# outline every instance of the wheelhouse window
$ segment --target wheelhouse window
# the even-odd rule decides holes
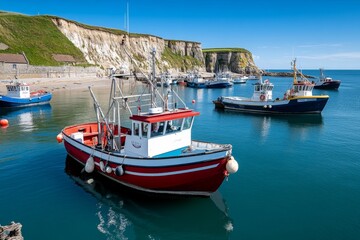
[[[165,126],[165,122],[155,122],[157,123],[152,123],[151,126],[151,137],[162,135],[163,135]]]
[[[185,130],[191,128],[191,126],[193,121],[193,117],[186,117],[188,118],[184,118],[183,127],[182,129]]]
[[[141,124],[142,134],[141,132],[142,136],[142,137],[147,138],[147,137],[149,126],[151,124],[142,122]]]
[[[140,133],[140,123],[137,122],[133,122],[132,128],[134,129],[132,129],[133,135],[137,136],[141,136],[139,135]]]
[[[171,133],[176,132],[181,130],[182,123],[183,119],[177,119],[175,120],[167,121],[166,124],[166,133]]]

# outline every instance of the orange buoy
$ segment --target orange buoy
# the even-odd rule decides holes
[[[2,127],[6,127],[10,124],[9,123],[7,119],[1,119],[0,122],[0,126]]]
[[[56,138],[59,144],[60,143],[63,141],[63,137],[62,133],[59,133]]]

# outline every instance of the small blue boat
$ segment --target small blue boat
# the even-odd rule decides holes
[[[25,83],[22,83],[17,82],[10,84],[6,85],[7,91],[7,95],[0,95],[0,107],[22,107],[36,105],[49,103],[52,97],[52,93],[47,92],[42,90],[39,90],[34,92],[30,92],[30,86]]]

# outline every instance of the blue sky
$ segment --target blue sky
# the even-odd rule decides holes
[[[256,64],[263,69],[289,69],[291,60],[296,56],[299,68],[306,69],[316,69],[321,67],[327,69],[360,69],[360,0],[303,0],[294,2],[278,0],[208,0],[204,1],[188,0],[127,0],[110,0],[104,1],[87,0],[0,0],[0,10],[16,12],[32,15],[42,14],[55,15],[87,24],[125,30],[125,23],[126,3],[129,2],[130,32],[151,34],[167,39],[185,40],[201,42],[203,48],[224,47],[240,47],[245,48],[252,52]]]

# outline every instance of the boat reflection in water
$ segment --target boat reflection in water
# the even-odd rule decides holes
[[[48,102],[47,104],[30,106],[21,108],[10,107],[8,108],[0,108],[0,118],[4,118],[8,120],[11,126],[17,126],[17,130],[24,132],[30,132],[36,129],[38,129],[41,124],[46,121],[51,113],[51,106]]]
[[[270,140],[272,137],[278,137],[276,133],[279,125],[287,124],[289,128],[289,133],[302,139],[309,138],[314,131],[321,130],[323,123],[323,118],[321,114],[290,114],[274,115],[258,114],[240,113],[232,111],[228,111],[223,109],[216,109],[215,107],[214,111],[219,112],[221,116],[226,118],[226,120],[223,117],[222,121],[227,121],[231,121],[231,119],[238,119],[236,124],[245,124],[246,126],[246,121],[250,122],[253,127],[254,133],[259,134],[262,141]]]
[[[175,196],[162,196],[132,190],[128,188],[124,192],[123,186],[119,185],[96,173],[86,173],[81,165],[68,155],[66,159],[65,168],[65,172],[81,187],[92,195],[98,200],[96,214],[99,219],[99,223],[97,226],[98,231],[111,239],[127,239],[131,231],[139,239],[167,239],[175,237],[178,239],[228,239],[233,227],[231,220],[228,216],[226,206],[218,191],[209,198],[202,197],[194,198]]]

